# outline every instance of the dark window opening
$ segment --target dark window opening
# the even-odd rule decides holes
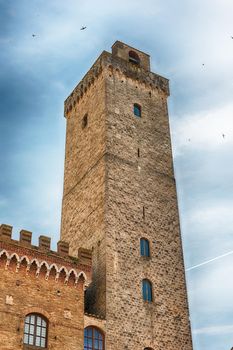
[[[138,117],[141,117],[141,106],[138,104],[134,104],[134,115]]]
[[[145,219],[145,207],[143,205],[143,219]]]
[[[137,53],[133,51],[129,51],[129,62],[133,63],[134,64],[139,65],[140,63],[140,59]]]
[[[104,336],[102,332],[98,329],[95,327],[89,326],[84,329],[84,350],[104,350]]]
[[[42,316],[38,314],[30,314],[26,316],[24,326],[24,337],[23,342],[28,345],[35,346],[39,348],[46,348],[47,346],[47,342],[48,324],[47,320]]]
[[[140,149],[138,147],[138,157],[140,157]]]
[[[88,123],[88,114],[85,114],[82,120],[82,127],[83,129],[87,127]]]
[[[140,241],[140,252],[141,256],[150,257],[150,250],[149,241],[147,239],[143,238],[141,238]]]
[[[150,98],[152,95],[150,91],[149,94]]]
[[[148,302],[152,302],[152,285],[150,281],[146,279],[145,278],[142,282],[142,290],[143,300]]]

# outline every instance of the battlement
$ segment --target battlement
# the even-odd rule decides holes
[[[69,117],[70,113],[74,110],[88,91],[94,84],[96,80],[103,74],[107,77],[117,74],[123,74],[126,79],[135,79],[138,83],[146,86],[150,89],[161,93],[166,97],[170,95],[169,88],[169,80],[157,74],[150,71],[150,60],[148,55],[121,42],[117,41],[112,47],[112,54],[104,50],[87,73],[65,101],[65,117]],[[137,54],[140,60],[140,64],[136,65],[128,60],[128,55],[131,49]]]
[[[12,226],[4,224],[0,225],[0,266],[4,265],[6,269],[15,264],[15,271],[18,272],[21,266],[26,266],[26,272],[34,271],[37,278],[43,270],[43,274],[47,279],[51,275],[51,271],[53,271],[54,279],[58,281],[62,274],[64,281],[68,283],[71,275],[76,284],[80,277],[84,278],[86,286],[91,282],[91,268],[92,260],[91,251],[80,247],[77,253],[77,257],[69,256],[69,243],[60,240],[57,244],[57,251],[52,251],[50,248],[51,238],[43,235],[39,236],[39,241],[37,246],[31,244],[32,236],[32,232],[25,230],[21,230],[19,240],[12,239]],[[44,269],[47,272],[44,274]]]

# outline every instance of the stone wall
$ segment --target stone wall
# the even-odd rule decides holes
[[[124,64],[121,70],[118,61],[115,65],[113,60],[111,71],[107,78],[107,157],[106,201],[107,205],[106,214],[107,277],[106,342],[108,350],[125,349],[135,349],[139,350],[148,347],[161,350],[192,350],[192,344],[189,323],[182,250],[180,234],[175,182],[173,174],[172,157],[167,108],[167,97],[164,91],[142,81],[133,78],[131,74],[124,74]],[[143,302],[141,282],[145,278],[151,281],[153,288],[153,303]],[[146,258],[140,256],[140,240],[143,236],[149,240],[151,256]],[[142,108],[141,119],[135,116],[133,110],[134,103],[139,104]]]
[[[105,139],[106,135],[105,100],[105,81],[103,78],[103,71],[95,78],[81,98],[76,102],[75,107],[70,110],[67,106],[72,102],[68,99],[65,105],[65,110],[69,110],[67,118],[65,170],[63,203],[62,210],[62,225],[61,238],[69,243],[72,255],[76,255],[78,245],[92,250],[93,266],[92,284],[86,293],[86,311],[90,311],[105,317],[105,250],[104,208],[105,202],[104,198],[105,188],[105,152],[106,144]],[[81,85],[85,86],[86,79],[92,80],[92,72],[91,70]],[[72,100],[81,88],[78,87],[73,94]],[[87,124],[84,128],[83,119],[87,115]]]
[[[142,66],[133,64],[126,59],[129,51],[133,48],[117,41],[113,46],[113,54],[104,52],[67,99],[65,105],[65,114],[67,118],[66,156],[62,224],[62,238],[70,243],[74,254],[79,243],[93,251],[93,285],[89,290],[86,299],[89,313],[106,316],[106,350],[120,350],[124,349],[141,350],[147,347],[158,350],[192,350],[187,301],[175,182],[173,171],[167,104],[169,92],[168,80],[148,70],[150,65],[149,56],[138,50],[132,49],[139,55]],[[143,278],[149,279],[153,287],[153,303],[145,302],[142,297],[141,284]],[[151,256],[147,258],[141,257],[139,246],[141,237],[147,238],[150,243]],[[142,111],[141,118],[136,117],[133,112],[134,103],[140,104]],[[83,129],[83,117],[88,112],[88,125]]]

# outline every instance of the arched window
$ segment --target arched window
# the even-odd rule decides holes
[[[134,115],[138,117],[141,117],[141,106],[138,104],[134,104]]]
[[[98,329],[98,328],[91,326],[84,328],[84,350],[104,350],[104,336],[102,332]]]
[[[144,301],[152,302],[152,285],[150,281],[146,279],[143,279],[142,284],[142,293]]]
[[[149,347],[145,347],[147,348],[144,348],[144,350],[153,350],[153,349]]]
[[[140,252],[141,256],[150,257],[150,253],[149,242],[147,239],[143,238],[141,238],[140,241]]]
[[[133,51],[129,51],[129,62],[133,63],[137,65],[141,64],[140,63],[140,59],[137,53]]]
[[[36,314],[28,314],[25,319],[24,328],[24,344],[35,346],[41,348],[46,348],[47,346],[48,323],[48,322],[42,315]]]

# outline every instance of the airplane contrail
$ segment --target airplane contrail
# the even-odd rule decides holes
[[[187,267],[186,271],[190,271],[191,270],[199,267],[203,265],[207,264],[211,262],[219,259],[228,255],[233,254],[233,250],[229,252],[221,255],[209,260],[204,262],[188,268]]]

